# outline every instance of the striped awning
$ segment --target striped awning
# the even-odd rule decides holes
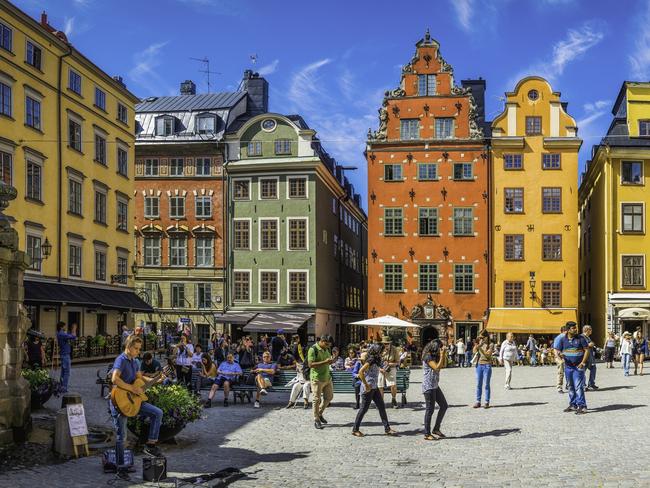
[[[242,329],[247,332],[276,332],[281,329],[284,332],[295,332],[311,318],[315,315],[311,313],[269,312],[267,313],[260,313]]]
[[[225,313],[220,313],[214,314],[214,318],[216,322],[233,324],[242,325],[248,324],[258,313],[252,312],[240,312],[228,311]]]
[[[518,309],[491,309],[487,326],[487,330],[491,332],[509,332],[525,334],[556,334],[560,333],[560,328],[565,325],[567,321],[577,321],[577,311],[573,309],[526,309],[522,308]]]

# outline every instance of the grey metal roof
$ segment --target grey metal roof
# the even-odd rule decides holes
[[[224,92],[219,93],[192,95],[184,95],[157,97],[154,99],[148,99],[136,105],[136,112],[163,112],[167,113],[185,111],[208,110],[222,108],[230,108],[237,104],[242,98],[246,96],[246,92]]]

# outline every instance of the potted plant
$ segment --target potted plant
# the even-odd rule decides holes
[[[50,377],[49,373],[46,369],[37,368],[33,369],[22,369],[21,374],[29,383],[31,394],[31,403],[32,409],[37,409],[42,407],[49,399],[53,395],[58,396],[59,393],[60,383],[54,379]]]
[[[146,334],[146,345],[147,345],[146,349],[149,350],[155,350],[157,345],[157,335],[153,332],[149,332],[151,333]]]
[[[203,405],[199,398],[192,394],[184,387],[180,385],[157,385],[147,391],[148,403],[158,407],[163,411],[163,418],[158,440],[163,442],[172,438],[176,435],[189,423],[200,419],[203,409]],[[148,422],[137,416],[128,419],[128,427],[142,442],[146,441],[149,427]]]

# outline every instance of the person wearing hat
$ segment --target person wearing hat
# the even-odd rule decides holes
[[[390,337],[386,336],[382,336],[383,352],[383,359],[384,361],[380,371],[378,387],[383,396],[384,387],[389,387],[391,392],[392,400],[392,408],[399,408],[396,398],[397,392],[397,384],[396,380],[397,376],[397,369],[399,368],[400,360],[400,352],[392,343]]]
[[[624,371],[624,376],[629,376],[630,364],[633,348],[632,337],[629,331],[626,331],[623,335],[620,347],[621,361]]]
[[[330,366],[336,361],[337,357],[332,355],[330,350],[333,340],[331,336],[327,335],[323,335],[316,344],[309,348],[307,357],[310,370],[310,379],[313,398],[312,402],[313,406],[314,425],[316,429],[322,429],[327,422],[323,416],[324,411],[329,405],[333,397],[333,387]]]
[[[556,348],[560,357],[564,362],[565,375],[569,398],[569,406],[563,410],[568,413],[573,411],[577,414],[582,414],[586,413],[587,408],[585,396],[585,368],[588,363],[590,352],[589,343],[584,335],[578,334],[578,327],[575,322],[571,321],[566,324],[567,330],[566,334],[557,341]]]

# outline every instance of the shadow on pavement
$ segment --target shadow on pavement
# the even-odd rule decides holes
[[[512,429],[500,429],[484,432],[477,432],[455,437],[448,436],[447,439],[468,439],[488,437],[499,437],[504,436],[515,433],[518,433],[522,430],[519,428],[514,428]]]
[[[628,404],[612,404],[587,410],[590,413],[594,413],[611,411],[622,410],[629,410],[637,408],[647,407],[649,405],[641,404],[636,405]]]
[[[620,390],[625,389],[631,389],[636,387],[633,385],[620,385],[618,386],[614,386],[598,388],[597,392],[610,391]]]
[[[544,385],[542,386],[538,386],[518,387],[513,387],[510,389],[515,390],[522,390],[537,389],[554,388],[554,386],[550,385]]]
[[[520,403],[516,403],[501,405],[492,405],[491,408],[501,408],[516,407],[537,406],[541,405],[545,405],[549,402],[518,402]]]

